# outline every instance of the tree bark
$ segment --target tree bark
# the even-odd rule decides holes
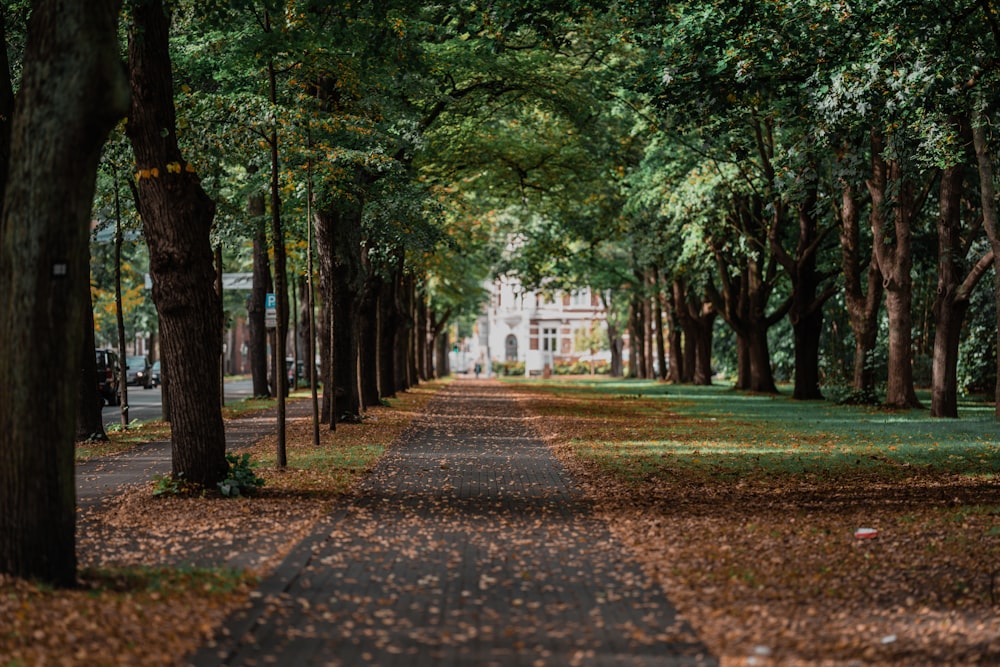
[[[933,306],[935,327],[932,363],[932,388],[931,417],[958,418],[958,386],[957,371],[962,324],[969,305],[969,299],[972,291],[993,262],[992,249],[966,273],[963,264],[969,250],[963,241],[962,216],[961,207],[966,164],[960,163],[944,169],[941,176],[937,225],[938,245],[938,274],[937,291]]]
[[[666,382],[668,371],[668,365],[664,327],[662,287],[658,269],[654,267],[651,271],[652,301],[652,314],[654,331],[655,351],[657,361],[656,378]]]
[[[855,189],[851,183],[842,181],[840,216],[841,264],[846,308],[855,339],[851,402],[865,404],[877,404],[876,379],[872,359],[877,342],[878,328],[878,317],[883,295],[883,282],[873,248],[866,251],[862,249],[860,229],[860,210]],[[866,276],[863,282],[862,273]]]
[[[691,382],[698,386],[710,386],[712,382],[712,370],[711,359],[714,330],[714,324],[718,314],[709,302],[704,300],[692,318],[694,341],[693,371]]]
[[[96,372],[94,321],[90,283],[89,279],[80,283],[81,299],[85,305],[83,329],[84,337],[81,362],[81,374],[79,378],[79,394],[76,424],[76,441],[107,441],[108,437],[104,426],[102,412],[104,400],[98,393],[95,380]]]
[[[994,284],[994,301],[1000,305],[1000,226],[998,226],[998,219],[994,179],[993,158],[989,148],[986,119],[977,117],[973,123],[972,131],[980,182],[981,203],[984,221],[984,227],[993,252]],[[1000,353],[997,353],[997,378],[994,397],[995,409],[995,417],[1000,418]],[[1000,350],[1000,307],[997,308],[996,332],[996,349]]]
[[[379,356],[378,306],[379,306],[378,294],[383,281],[376,276],[369,275],[360,297],[359,311],[359,350],[361,397],[363,409],[380,404],[378,364]]]
[[[202,188],[193,167],[184,161],[177,142],[168,41],[170,18],[160,0],[153,0],[133,6],[133,25],[129,33],[129,67],[133,99],[126,130],[134,150],[138,172],[139,201],[150,257],[153,296],[160,318],[164,359],[163,372],[169,377],[173,475],[212,489],[227,473],[224,429],[218,397],[220,393],[219,366],[222,328],[220,300],[214,289],[215,269],[209,236],[216,206]]]
[[[872,132],[872,179],[867,183],[872,200],[871,220],[875,252],[886,292],[886,303],[889,322],[888,361],[888,373],[886,399],[887,406],[902,409],[920,406],[914,388],[912,362],[912,270],[911,240],[912,222],[917,208],[913,182],[903,172],[901,164],[897,161],[888,162],[882,157],[883,145],[881,136]],[[887,213],[890,203],[893,222],[891,233],[888,227]],[[890,202],[886,200],[890,183],[893,189]]]
[[[382,397],[394,397],[397,392],[405,390],[405,375],[399,372],[405,363],[405,356],[400,356],[400,352],[405,352],[406,348],[402,313],[400,307],[400,292],[402,280],[402,259],[399,259],[392,278],[381,282],[378,297],[378,318],[379,392]]]
[[[316,211],[316,237],[320,266],[321,287],[324,303],[329,309],[331,334],[334,344],[330,344],[329,368],[325,370],[324,403],[329,392],[331,405],[331,421],[355,421],[360,418],[361,406],[358,376],[358,282],[360,278],[361,203],[342,203],[337,206]]]
[[[795,364],[793,398],[800,400],[819,400],[823,398],[820,388],[819,359],[819,343],[823,322],[823,307],[827,300],[836,293],[836,286],[831,284],[821,291],[822,283],[830,277],[820,273],[817,268],[817,254],[824,235],[820,233],[815,211],[818,198],[817,184],[814,179],[808,182],[803,200],[798,205],[798,236],[794,255],[785,251],[775,230],[771,233],[771,244],[772,250],[791,278],[792,288],[789,316],[793,329]]]
[[[254,223],[254,232],[252,253],[253,261],[253,280],[250,294],[247,300],[249,339],[249,359],[254,396],[270,396],[270,389],[268,383],[268,347],[266,323],[266,294],[272,290],[266,230],[264,194],[254,193],[248,198],[247,211],[248,215]]]
[[[119,387],[120,397],[119,412],[121,428],[125,429],[129,423],[129,404],[127,374],[127,362],[126,337],[122,301],[121,278],[121,257],[123,241],[123,236],[121,224],[121,215],[116,176],[115,191],[115,207],[116,221],[114,241],[114,262],[115,308],[118,346],[120,358],[119,375]]]
[[[687,284],[680,280],[675,280],[672,286],[674,306],[674,311],[679,328],[683,331],[683,343],[681,351],[680,360],[677,371],[678,381],[684,383],[692,382],[694,374],[696,354],[695,350],[696,336],[690,310]]]
[[[683,353],[683,337],[680,322],[681,317],[678,310],[676,294],[673,289],[676,283],[672,283],[664,295],[666,301],[664,310],[666,333],[667,381],[673,383],[678,383],[682,382],[684,358]]]
[[[777,393],[770,361],[767,334],[771,326],[787,313],[791,300],[786,301],[770,315],[766,312],[777,278],[777,261],[772,253],[765,252],[770,246],[767,235],[763,230],[763,204],[758,197],[742,197],[735,201],[730,217],[731,223],[740,229],[751,241],[751,245],[760,249],[759,256],[751,253],[739,260],[738,274],[734,277],[731,271],[731,256],[720,247],[713,248],[719,280],[719,287],[710,284],[707,293],[715,309],[737,335],[738,366],[737,389],[763,393]]]
[[[0,572],[68,587],[76,582],[74,435],[79,393],[75,382],[52,383],[52,378],[76,377],[81,367],[85,300],[79,285],[89,285],[88,228],[100,151],[109,130],[127,109],[127,87],[121,67],[117,33],[118,2],[113,0],[65,1],[38,0],[33,5],[21,80],[11,128],[10,158],[0,223],[0,289],[6,304],[0,315],[0,375],[4,382],[4,398],[0,403]]]
[[[416,327],[414,333],[414,349],[417,366],[416,370],[419,381],[426,381],[432,379],[433,369],[428,352],[428,315],[423,296],[416,289],[413,299],[413,310]]]
[[[419,354],[418,341],[420,326],[416,305],[417,297],[416,280],[412,276],[406,282],[406,307],[410,324],[407,334],[407,356],[406,373],[408,386],[416,386],[421,379],[419,367]]]
[[[3,47],[0,51],[0,193],[6,186],[10,166],[11,148],[11,129],[15,102],[15,98],[7,49]],[[0,44],[6,45],[6,12],[0,8]]]

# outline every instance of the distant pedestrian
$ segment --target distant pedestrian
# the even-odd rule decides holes
[[[478,379],[483,366],[478,361],[474,366],[475,377]]]

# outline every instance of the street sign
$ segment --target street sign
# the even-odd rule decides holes
[[[267,329],[277,329],[277,312],[276,295],[273,293],[267,293],[265,300],[265,324]]]

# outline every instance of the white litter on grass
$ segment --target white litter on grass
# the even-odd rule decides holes
[[[880,643],[883,644],[888,644],[893,643],[898,640],[896,634],[891,634],[885,636],[881,638]]]

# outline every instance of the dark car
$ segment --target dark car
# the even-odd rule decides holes
[[[133,385],[142,386],[147,389],[152,388],[151,372],[151,368],[147,357],[139,355],[140,356],[129,356],[126,360],[126,369],[127,385]]]
[[[300,385],[308,385],[308,379],[305,372],[305,360],[298,360],[296,367],[296,373],[293,377],[292,367],[295,362],[292,358],[286,358],[286,375],[289,388],[296,388]],[[316,377],[320,378],[320,369],[319,364],[315,364],[315,369]]]
[[[152,365],[150,369],[150,373],[151,381],[153,387],[159,387],[161,383],[161,364],[160,360],[156,360]]]
[[[95,349],[97,370],[96,375],[98,392],[108,405],[119,405],[121,401],[119,386],[119,360],[117,355],[114,351],[106,349]]]

